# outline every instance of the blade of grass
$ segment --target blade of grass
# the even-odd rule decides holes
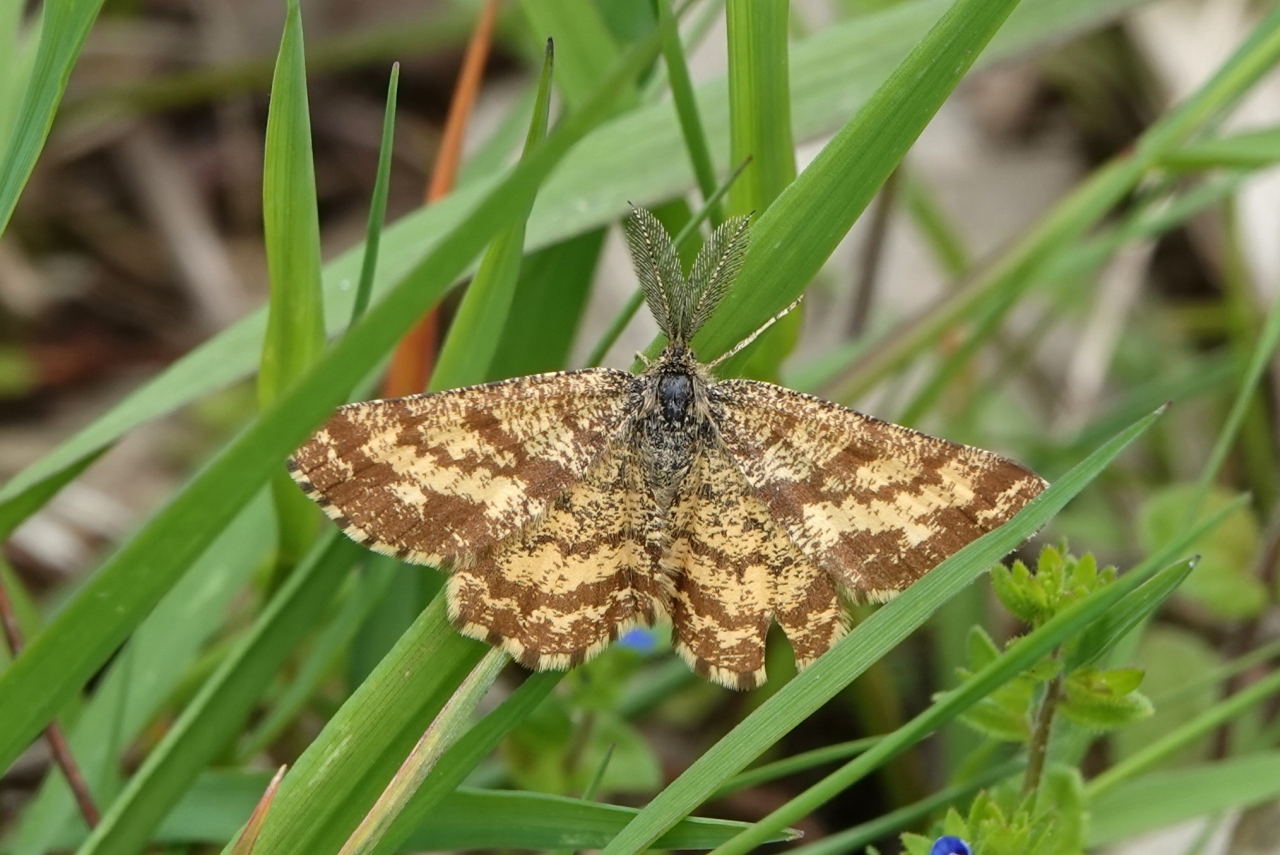
[[[546,794],[462,788],[448,796],[415,830],[402,851],[450,851],[484,849],[548,849],[555,848],[589,849],[601,846],[637,812],[632,808]],[[257,772],[219,771],[205,773],[156,833],[155,844],[226,843],[246,820],[267,783],[267,774]],[[660,842],[677,849],[709,849],[744,827],[744,823],[692,817],[679,825]],[[790,833],[779,840],[794,839]],[[58,841],[64,847],[71,841]],[[230,844],[224,851],[231,854]]]
[[[1184,103],[1150,127],[1131,150],[1101,168],[1057,207],[989,271],[944,298],[938,305],[902,328],[896,328],[883,335],[843,382],[827,393],[840,400],[853,400],[941,338],[942,333],[992,295],[1006,292],[1014,297],[1036,282],[1042,266],[1093,226],[1140,182],[1165,154],[1176,149],[1235,104],[1280,57],[1280,8],[1266,17],[1217,73]]]
[[[863,621],[848,636],[754,711],[657,795],[604,851],[603,855],[632,855],[648,847],[670,825],[692,812],[725,782],[839,692],[927,620],[938,607],[1038,529],[1099,474],[1126,447],[1150,426],[1159,414],[1151,414],[1105,444],[1050,487],[1006,525],[981,538],[942,563],[913,586]]]
[[[574,156],[542,189],[525,243],[534,251],[615,221],[626,213],[628,201],[648,205],[683,193],[690,181],[685,150],[675,118],[667,104],[639,108],[596,130],[575,149]],[[808,137],[829,130],[855,108],[947,6],[950,0],[916,0],[824,30],[791,49],[792,115],[798,137]],[[175,410],[252,372],[262,339],[265,315],[258,312],[191,353],[0,488],[2,502],[108,444],[138,424]],[[458,189],[443,201],[413,213],[385,230],[374,296],[386,293],[409,276],[494,185],[495,178]],[[1106,21],[1148,0],[1024,0],[1025,8],[1017,12],[980,61],[986,63],[1021,52],[1067,28],[1079,28]],[[335,325],[329,332],[340,332],[354,298],[349,282],[357,280],[364,252],[357,247],[326,267],[326,315]],[[703,116],[713,151],[726,152],[727,124],[723,79],[699,87]]]
[[[657,0],[659,26],[662,32],[663,44],[662,49],[673,101],[690,162],[705,205],[711,206],[711,223],[717,227],[723,220],[718,205],[710,202],[718,188],[709,145],[699,112],[675,16],[672,11],[670,0]]]
[[[498,0],[486,0],[467,46],[451,102],[440,144],[424,199],[428,207],[449,195],[453,190],[462,156],[464,137],[481,85],[498,10]],[[382,388],[383,397],[391,398],[424,392],[433,372],[440,330],[439,307],[433,304],[404,336],[393,353]]]
[[[482,382],[488,373],[513,303],[521,266],[527,219],[534,200],[530,199],[518,219],[500,233],[486,251],[477,273],[468,287],[449,330],[430,381],[431,390],[447,389]],[[537,95],[522,157],[528,157],[546,135],[549,116],[554,55],[553,42],[548,38]]]
[[[4,232],[48,135],[71,72],[90,29],[102,5],[102,0],[66,0],[43,4],[38,48],[22,102],[14,122],[0,166],[0,236]]]
[[[692,342],[703,359],[721,355],[784,306],[797,299],[984,47],[1017,4],[1017,0],[958,0],[802,173],[758,216],[739,279],[713,318]],[[731,192],[731,210],[738,211]]]
[[[362,551],[360,547],[332,528],[283,584],[231,655],[224,659],[108,809],[102,821],[78,851],[78,855],[124,855],[142,850],[152,833],[207,764],[233,741],[257,700],[306,632],[313,627]]]
[[[398,850],[427,820],[428,816],[443,799],[447,798],[512,729],[531,714],[550,694],[563,677],[565,672],[542,672],[530,676],[493,711],[472,727],[448,748],[425,783],[420,787],[375,851],[379,855],[387,855]]]
[[[1280,752],[1266,752],[1193,767],[1152,774],[1121,783],[1103,797],[1089,802],[1088,844],[1091,848],[1105,846],[1150,831],[1183,822],[1189,819],[1235,808],[1246,808],[1280,796]]]
[[[6,766],[92,675],[219,530],[306,436],[361,378],[498,230],[513,220],[512,211],[531,195],[573,144],[606,115],[614,92],[657,51],[652,37],[628,53],[586,108],[563,121],[529,159],[519,165],[438,243],[417,271],[365,315],[363,321],[317,362],[313,369],[232,442],[90,580],[76,597],[0,678],[0,766]]]
[[[319,222],[307,94],[300,0],[289,0],[270,98],[266,133],[263,180],[263,222],[270,288],[267,325],[258,375],[258,401],[263,408],[273,403],[310,368],[324,348],[326,339],[321,277]],[[278,533],[277,564],[271,584],[278,584],[304,555],[318,533],[319,517],[313,503],[294,485],[286,472],[278,471],[271,483]]]
[[[387,203],[390,175],[400,66],[398,62],[392,64],[388,88],[375,182],[371,199],[360,273],[348,327],[355,325],[367,308],[371,297]]]
[[[128,747],[134,742],[165,704],[224,619],[225,608],[271,548],[273,531],[269,499],[262,493],[248,503],[130,637],[128,643],[111,664],[69,732],[70,743],[96,793],[106,798]],[[65,784],[52,778],[45,781],[33,801],[24,809],[21,821],[9,844],[13,855],[39,855],[49,850],[58,834],[76,814]]]
[[[288,766],[282,765],[272,778],[241,833],[237,837],[230,855],[251,855],[255,845],[262,825],[269,811],[280,782]]]
[[[345,843],[338,855],[367,855],[375,849],[387,831],[416,793],[441,756],[465,729],[469,718],[510,658],[503,649],[496,647],[490,649],[449,698],[370,810]]]
[[[718,799],[735,792],[775,780],[828,763],[849,758],[865,751],[881,738],[873,736],[808,751],[743,772],[728,780],[712,797]]]
[[[730,163],[750,161],[742,177],[730,190],[726,207],[729,215],[761,215],[796,178],[789,81],[788,34],[789,1],[785,0],[763,3],[752,0],[728,0],[726,7],[730,125]]]

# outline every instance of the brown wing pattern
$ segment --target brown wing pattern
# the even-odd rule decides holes
[[[872,599],[883,599],[906,587],[947,557],[986,532],[1004,523],[1044,489],[1046,482],[1028,470],[995,454],[929,437],[781,387],[755,381],[733,380],[713,386],[713,406],[725,446],[771,513],[805,555],[846,585]]]
[[[802,667],[830,647],[844,632],[843,617],[831,579],[802,555],[757,497],[723,447],[705,447],[688,478],[688,487],[673,509],[673,528],[667,564],[676,581],[671,611],[676,649],[696,671],[723,685],[740,689],[753,688],[765,680],[765,637],[772,620],[777,619],[790,638]]]
[[[637,380],[625,371],[593,370],[539,375],[439,393],[344,406],[288,461],[293,479],[353,538],[377,550],[415,563],[436,564],[487,548],[517,533],[584,474],[613,442],[625,420]]]
[[[457,565],[447,584],[450,619],[464,634],[502,646],[516,659],[531,668],[565,669],[593,657],[625,629],[666,614],[670,581],[658,568],[663,546],[654,501],[640,481],[642,473],[629,446],[619,442],[579,481],[552,505],[547,514],[514,538]]]

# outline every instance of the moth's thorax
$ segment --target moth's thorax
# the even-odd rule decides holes
[[[660,507],[668,507],[691,466],[700,443],[706,440],[711,431],[707,376],[687,347],[672,343],[642,376],[643,400],[637,426],[637,435],[646,469],[646,479]]]

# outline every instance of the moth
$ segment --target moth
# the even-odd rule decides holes
[[[689,341],[715,310],[740,268],[748,243],[748,219],[733,218],[716,229],[685,276],[668,233],[648,211],[636,209],[625,227],[645,301],[670,343],[640,374],[603,368],[544,374],[448,391],[343,406],[288,462],[293,478],[350,537],[381,553],[447,570],[448,616],[461,633],[502,647],[524,666],[562,670],[587,661],[629,628],[669,619],[676,651],[699,673],[730,688],[749,689],[764,681],[765,636],[774,621],[785,631],[801,668],[830,648],[847,630],[841,595],[885,601],[972,540],[1007,521],[1047,485],[1030,470],[994,454],[927,436],[776,385],[744,379],[715,380],[712,370],[765,328],[710,365],[698,362]]]

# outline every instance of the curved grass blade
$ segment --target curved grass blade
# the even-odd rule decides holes
[[[232,654],[225,658],[143,763],[80,849],[78,855],[130,855],[144,848],[154,830],[203,769],[234,740],[258,699],[302,638],[320,618],[362,549],[332,529],[281,587]]]
[[[375,182],[371,199],[360,273],[348,328],[356,324],[367,308],[371,297],[386,210],[390,176],[400,65],[397,61],[392,66],[388,88]]]
[[[933,612],[1034,532],[1101,473],[1110,462],[1153,423],[1159,412],[1143,419],[1109,441],[1056,482],[1005,525],[970,544],[870,616],[825,655],[772,696],[704,754],[650,802],[617,838],[604,850],[603,855],[633,855],[651,846],[660,834],[711,796],[721,785],[824,704],[927,620]]]
[[[477,273],[468,287],[449,330],[430,380],[430,390],[446,389],[483,382],[500,344],[501,336],[512,306],[520,273],[527,219],[534,200],[530,200],[515,222],[497,235],[486,251]],[[545,137],[549,116],[554,55],[553,43],[548,39],[538,91],[522,157],[527,157]]]
[[[258,377],[259,406],[267,407],[308,371],[323,350],[326,339],[321,274],[319,222],[308,103],[301,14],[298,0],[290,0],[273,78],[266,131],[263,182],[263,222],[270,288],[267,324]],[[273,476],[271,486],[278,527],[277,564],[272,583],[277,583],[305,554],[318,532],[319,516],[310,500],[297,489],[285,471]]]
[[[43,4],[39,45],[23,99],[12,128],[0,167],[0,234],[4,233],[20,195],[33,169],[52,126],[55,114],[80,51],[104,0],[64,0]]]

